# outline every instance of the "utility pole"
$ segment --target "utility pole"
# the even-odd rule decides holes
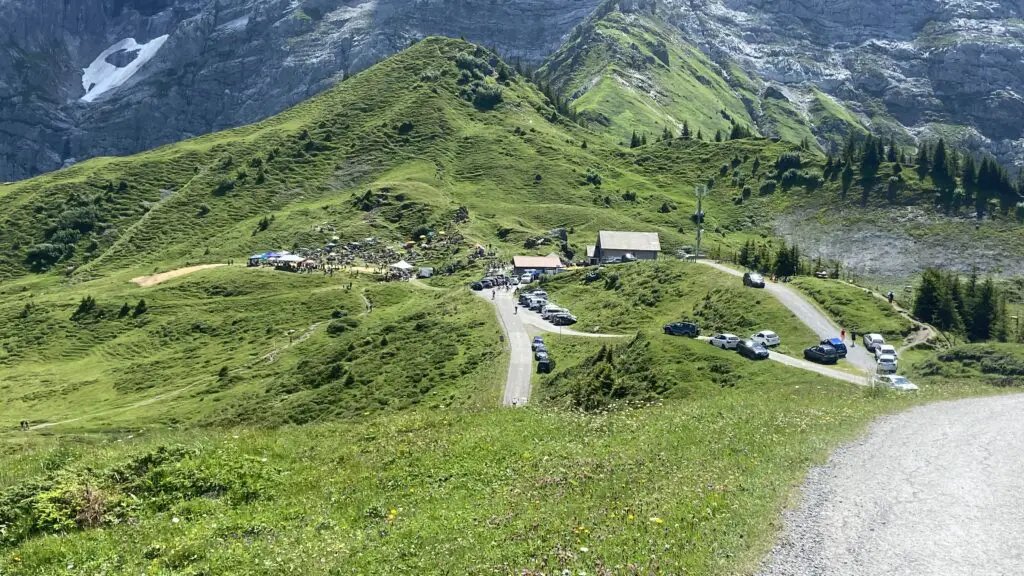
[[[703,199],[708,195],[708,190],[706,186],[700,185],[695,186],[695,192],[697,200],[697,211],[696,216],[697,224],[696,247],[695,260],[700,258],[700,250],[703,232],[703,228],[704,214],[702,205]]]

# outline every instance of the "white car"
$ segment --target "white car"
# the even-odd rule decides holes
[[[874,382],[875,386],[884,386],[899,391],[915,391],[920,390],[918,386],[909,381],[906,377],[894,375],[881,375],[875,377]]]
[[[530,284],[533,280],[533,276],[530,274],[523,274],[520,279],[521,283],[524,284]]]
[[[895,358],[899,358],[897,352],[894,346],[887,344],[883,344],[875,347],[874,352],[876,360],[885,355],[890,355]]]
[[[890,374],[897,372],[898,363],[897,358],[894,356],[886,354],[879,357],[877,364],[877,373]]]
[[[751,339],[755,342],[763,345],[767,347],[774,347],[780,345],[780,338],[774,331],[764,330],[753,335]]]
[[[863,337],[863,343],[865,347],[868,351],[874,351],[876,347],[886,344],[884,338],[879,334],[872,333],[870,334],[865,334]]]
[[[711,338],[710,344],[724,350],[728,349],[735,350],[741,340],[738,336],[731,334],[718,334]]]

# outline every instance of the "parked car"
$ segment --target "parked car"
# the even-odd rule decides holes
[[[538,298],[533,298],[530,303],[529,309],[536,312],[540,312],[547,303],[546,299]]]
[[[765,345],[751,339],[742,341],[737,345],[736,349],[739,354],[752,360],[769,359],[769,351]]]
[[[548,357],[548,358],[538,361],[537,372],[540,374],[547,374],[552,372],[555,368],[556,363],[553,358]]]
[[[532,296],[536,298],[540,298],[546,300],[548,299],[549,295],[546,291],[542,290],[536,290],[532,292]]]
[[[826,271],[820,270],[816,272],[815,273],[815,277],[819,279],[828,279],[830,274]]]
[[[541,310],[542,319],[549,320],[552,315],[568,311],[552,303],[548,302]]]
[[[666,335],[679,336],[685,336],[694,338],[700,335],[700,331],[699,327],[696,323],[690,322],[674,322],[664,326],[663,330]]]
[[[510,280],[510,284],[514,286],[518,286],[520,283],[520,279],[517,277],[512,277]]]
[[[528,306],[529,300],[530,302],[531,296],[528,294],[520,294],[518,300],[519,304],[522,306]]]
[[[520,278],[521,283],[524,284],[529,284],[533,281],[533,277],[532,274],[523,274]]]
[[[824,364],[833,364],[837,363],[839,358],[835,348],[827,345],[818,345],[804,350],[804,358],[811,361]]]
[[[557,314],[551,317],[550,321],[553,325],[560,326],[566,326],[574,324],[578,321],[577,317],[570,314],[566,312]]]
[[[538,361],[545,359],[549,357],[549,353],[547,349],[542,345],[537,348],[534,352],[535,358]]]
[[[471,284],[471,289],[475,291],[480,291],[484,289],[483,285],[482,283],[478,281]]]
[[[533,339],[531,346],[533,350],[536,350],[538,346],[544,346],[544,342],[542,337],[540,336],[535,336]]]
[[[885,339],[879,334],[871,333],[863,335],[863,343],[865,347],[868,351],[874,352],[875,348],[885,344]]]
[[[876,375],[873,380],[873,384],[876,386],[887,387],[899,391],[915,391],[920,390],[918,386],[914,384],[908,379],[906,377],[894,375]]]
[[[895,347],[891,345],[887,344],[883,344],[875,347],[874,352],[876,360],[884,355],[890,355],[895,358],[899,358]]]
[[[752,287],[757,288],[765,288],[765,282],[763,276],[757,273],[753,272],[748,272],[744,274],[743,279],[744,286]]]
[[[494,287],[494,284],[492,279],[483,279],[481,282],[482,287],[485,289],[489,289]]]
[[[765,330],[753,335],[750,339],[767,347],[774,347],[779,345],[781,341],[779,336],[774,332],[769,330]]]
[[[896,372],[898,367],[898,362],[896,357],[891,355],[886,354],[879,357],[878,356],[876,373],[891,374]]]
[[[724,333],[725,334],[718,334],[711,338],[710,343],[713,346],[723,349],[730,349],[735,350],[741,339],[736,335]]]
[[[846,358],[848,354],[848,348],[842,339],[836,337],[823,340],[818,344],[830,346],[834,348],[839,358]]]

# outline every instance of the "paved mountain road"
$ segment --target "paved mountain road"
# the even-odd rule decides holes
[[[807,298],[794,288],[783,284],[767,282],[765,290],[774,296],[817,335],[820,339],[839,337],[841,330],[827,315],[810,302]],[[867,374],[874,374],[876,366],[875,357],[861,345],[852,346],[848,346],[848,356],[845,360]],[[698,260],[699,263],[731,275],[742,278],[743,273],[727,266],[706,260]]]
[[[536,313],[520,307],[516,312],[517,298],[512,292],[497,291],[491,299],[492,290],[476,292],[494,305],[505,333],[510,352],[509,366],[503,396],[503,406],[523,406],[528,402],[532,391],[533,353],[531,346],[530,327],[536,332],[544,332],[588,338],[618,338],[622,336],[584,333],[570,329],[553,326]]]
[[[988,397],[927,405],[875,421],[864,438],[838,450],[824,467],[812,470],[804,486],[801,507],[787,514],[782,536],[761,570],[760,576],[957,576],[966,575],[1009,576],[1024,573],[1024,516],[1019,503],[1024,485],[1024,417],[1024,395]]]

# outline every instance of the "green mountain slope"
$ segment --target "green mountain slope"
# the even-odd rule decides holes
[[[678,135],[685,121],[695,135],[699,129],[707,139],[713,137],[716,131],[729,132],[731,120],[749,127],[754,123],[740,94],[731,86],[725,73],[698,50],[685,42],[654,14],[642,9],[630,12],[612,11],[578,26],[569,41],[548,59],[538,73],[572,98],[574,105],[589,121],[607,127],[608,133],[620,141],[629,142],[632,131],[645,132],[656,139],[666,127]]]
[[[0,187],[6,210],[0,234],[0,542],[0,572],[7,574],[157,574],[526,573],[625,571],[727,574],[748,571],[772,544],[778,515],[805,471],[874,416],[920,402],[978,391],[974,376],[935,376],[935,364],[910,374],[925,387],[917,397],[874,394],[783,365],[750,362],[733,353],[661,334],[663,322],[697,317],[707,330],[778,329],[791,353],[816,338],[777,300],[741,287],[731,276],[672,258],[695,238],[694,187],[707,185],[705,249],[726,258],[750,240],[777,249],[776,218],[812,210],[807,222],[845,211],[882,224],[899,207],[934,206],[930,178],[906,170],[905,187],[890,199],[881,190],[896,165],[883,162],[872,180],[851,168],[848,181],[819,154],[757,136],[718,143],[677,138],[629,149],[560,116],[539,90],[480,47],[433,37],[267,122],[124,158],[98,159],[41,178]],[[522,253],[580,254],[602,228],[658,231],[666,254],[660,262],[615,267],[598,283],[579,270],[550,281],[549,290],[579,314],[581,330],[613,329],[627,336],[615,341],[553,335],[546,338],[559,364],[554,375],[535,375],[532,406],[517,411],[497,408],[509,358],[492,305],[464,287],[491,262]],[[398,256],[454,273],[426,281],[385,283],[355,268],[330,276],[221,265],[143,289],[131,279],[195,264],[222,263],[268,249],[316,250],[337,236],[341,244],[372,238]],[[1020,254],[1019,227],[1002,214],[997,221],[941,220],[949,238],[981,230],[1008,254]],[[493,259],[475,260],[476,244],[490,245]],[[450,239],[402,247],[431,233]],[[18,432],[21,420],[39,427]]]
[[[545,62],[538,74],[568,96],[579,113],[619,142],[629,142],[633,130],[658,138],[666,128],[678,135],[685,122],[695,135],[699,130],[709,140],[718,132],[728,135],[734,123],[750,128],[754,132],[796,143],[818,141],[825,149],[841,144],[848,133],[865,134],[863,122],[842,104],[812,87],[782,87],[750,75],[734,62],[713,60],[684,39],[674,27],[662,20],[657,9],[640,3],[624,10],[610,4],[575,29],[569,40]]]

